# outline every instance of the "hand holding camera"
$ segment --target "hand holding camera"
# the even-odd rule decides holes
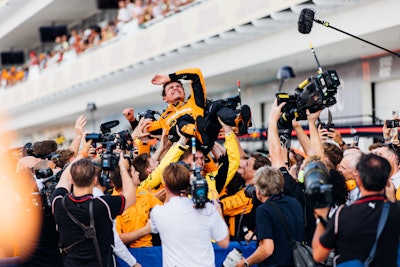
[[[318,129],[321,141],[324,142],[326,142],[328,138],[331,138],[328,136],[329,132],[326,128],[321,128],[323,127],[319,126]]]
[[[385,120],[382,129],[382,131],[385,143],[386,142],[390,142],[397,141],[398,139],[398,133],[397,128],[400,127],[399,111],[398,110],[394,110],[393,112],[392,110],[392,115],[393,119],[391,120]]]

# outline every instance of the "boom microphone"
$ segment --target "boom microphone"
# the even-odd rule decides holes
[[[345,34],[364,42],[381,49],[392,54],[397,56],[400,57],[400,54],[387,49],[356,36],[334,27],[330,25],[330,23],[326,21],[322,21],[314,18],[315,13],[312,9],[306,8],[304,8],[301,12],[299,17],[298,24],[298,31],[301,33],[305,34],[309,34],[311,31],[313,24],[313,22],[316,22],[326,27],[331,28]]]
[[[299,17],[298,24],[298,31],[301,33],[306,34],[310,33],[313,25],[314,18],[315,12],[312,10],[308,8],[304,8],[301,12]]]

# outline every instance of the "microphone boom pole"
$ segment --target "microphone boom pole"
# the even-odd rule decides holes
[[[345,34],[359,40],[369,44],[399,57],[400,57],[400,53],[395,53],[395,52],[378,45],[359,37],[332,26],[331,26],[329,22],[325,21],[322,21],[314,18],[315,13],[312,9],[306,8],[304,8],[301,12],[299,17],[298,24],[298,29],[300,33],[307,34],[311,32],[313,22],[319,23],[320,24],[324,26],[335,30]]]
[[[364,39],[349,33],[335,27],[331,26],[329,22],[325,21],[321,21],[317,19],[314,19],[314,21],[326,27],[331,28],[347,35],[359,40],[367,43],[371,45],[381,49],[392,54],[397,56],[400,57],[400,54],[393,51],[387,49],[383,47],[373,43]]]

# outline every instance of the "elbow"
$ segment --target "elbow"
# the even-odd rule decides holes
[[[120,235],[119,233],[119,238],[120,238],[122,242],[125,246],[129,246],[131,242],[130,241],[126,233],[121,233]]]
[[[217,242],[217,245],[222,248],[226,248],[228,247],[230,243],[229,240],[230,242],[229,238],[229,234],[227,237],[222,240]]]
[[[224,241],[226,240],[222,241],[224,242],[218,242],[218,246],[225,249],[226,248],[228,248],[229,244],[229,240]]]

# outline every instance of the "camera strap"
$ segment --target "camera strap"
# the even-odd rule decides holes
[[[390,202],[384,202],[382,210],[379,219],[376,235],[374,243],[369,253],[369,257],[365,260],[364,265],[366,267],[368,267],[374,258],[377,247],[377,244],[380,236],[386,224],[386,223],[390,209]],[[343,207],[345,205],[341,205],[340,209],[338,209],[335,215],[335,223],[334,232],[336,236],[338,234],[339,222],[339,213]],[[339,256],[340,258],[340,255],[334,259],[336,261]]]
[[[99,267],[103,267],[102,260],[100,250],[98,243],[98,241],[96,235],[96,230],[94,225],[93,210],[93,199],[89,199],[89,206],[90,224],[91,225],[87,226],[82,223],[74,216],[72,214],[68,209],[66,206],[66,199],[67,195],[65,195],[62,200],[62,205],[68,216],[72,221],[80,227],[81,227],[84,232],[84,236],[79,240],[69,246],[65,248],[60,248],[61,253],[68,253],[68,252],[71,248],[87,239],[92,239],[96,253],[99,264]]]
[[[243,246],[243,244],[241,242],[240,237],[240,233],[242,221],[244,214],[247,208],[250,203],[250,199],[249,199],[240,216],[237,228],[236,235],[236,239],[239,243],[239,244]],[[253,233],[249,240],[251,241],[255,234],[255,229],[254,229]]]

